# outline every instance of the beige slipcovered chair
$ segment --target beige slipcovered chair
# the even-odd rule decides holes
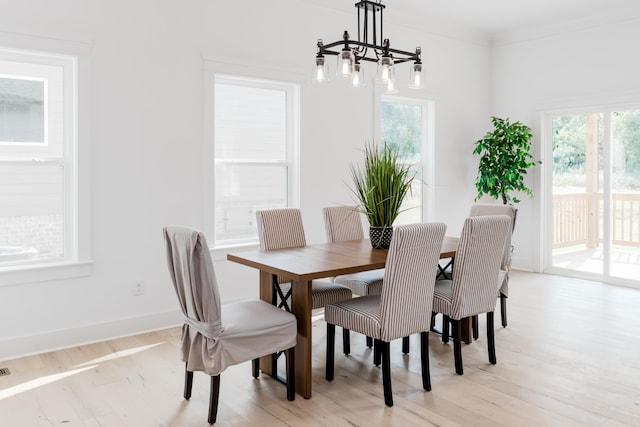
[[[452,323],[452,333],[454,341],[454,352],[456,373],[463,375],[461,348],[461,336],[460,319],[486,313],[487,319],[487,332],[489,359],[492,364],[496,364],[493,317],[501,263],[505,244],[511,229],[511,219],[505,215],[493,215],[489,216],[468,217],[465,221],[456,252],[456,258],[451,280],[438,280],[435,286],[433,312],[443,314],[443,332],[448,329],[448,323]]]
[[[393,406],[390,367],[390,341],[417,333],[421,335],[422,386],[427,391],[431,390],[428,345],[428,333],[430,329],[433,294],[438,261],[446,228],[444,223],[423,223],[395,227],[387,259],[383,284],[381,294],[365,296],[331,304],[325,307],[325,318],[327,329],[326,379],[332,382],[334,375],[334,353],[335,325],[372,337],[375,341],[375,351],[381,353],[384,397],[386,406]]]
[[[511,258],[513,250],[511,243],[512,234],[515,228],[517,213],[517,209],[511,205],[501,204],[477,203],[472,206],[470,212],[470,217],[488,215],[506,215],[510,217],[512,222],[511,231],[508,235],[506,241],[502,260],[500,268],[502,272],[500,276],[499,294],[501,305],[501,323],[503,327],[507,327],[507,301],[509,290],[509,273],[511,266]]]
[[[283,208],[257,211],[256,213],[258,232],[261,250],[266,251],[287,248],[302,247],[306,246],[306,239],[300,210],[295,208]],[[312,310],[324,307],[328,304],[338,301],[352,298],[351,290],[347,287],[327,280],[312,280]],[[273,291],[272,302],[276,305],[290,311],[289,302],[291,294],[291,284],[288,278],[272,275]],[[348,331],[343,335],[345,352],[349,353],[349,345]]]
[[[252,360],[253,376],[258,377],[258,358],[281,351],[285,351],[287,370],[287,397],[290,401],[295,399],[294,366],[294,348],[296,344],[297,326],[295,315],[258,300],[221,305],[213,264],[204,235],[199,231],[182,227],[168,226],[163,229],[169,270],[183,316],[181,344],[181,360],[186,363],[185,374],[184,399],[190,399],[194,371],[202,371],[211,376],[211,386],[208,421],[211,425],[216,421],[220,386],[220,375],[227,367]]]

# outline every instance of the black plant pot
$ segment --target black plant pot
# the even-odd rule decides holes
[[[393,228],[390,226],[381,227],[383,226],[370,226],[369,233],[372,246],[375,249],[388,249],[390,245],[393,231]]]

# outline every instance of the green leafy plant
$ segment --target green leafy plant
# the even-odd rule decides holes
[[[416,176],[409,166],[398,163],[398,150],[386,144],[381,147],[369,142],[364,149],[364,163],[362,167],[351,164],[351,170],[354,186],[352,190],[358,202],[357,209],[366,215],[371,226],[376,227],[390,227],[401,211],[401,205],[406,196],[411,190],[411,185]]]
[[[478,192],[476,201],[486,194],[496,199],[501,198],[503,203],[520,203],[519,199],[510,195],[513,192],[523,192],[533,198],[533,191],[524,185],[524,178],[528,169],[534,167],[536,163],[531,153],[531,140],[532,136],[531,129],[518,121],[511,123],[508,118],[504,119],[492,117],[494,130],[488,133],[481,139],[477,141],[473,153],[480,156],[477,179],[475,185]]]

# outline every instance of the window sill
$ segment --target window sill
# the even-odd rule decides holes
[[[7,286],[58,280],[90,276],[92,272],[93,261],[81,261],[79,262],[74,262],[50,264],[28,265],[18,267],[14,266],[0,269],[0,287]]]

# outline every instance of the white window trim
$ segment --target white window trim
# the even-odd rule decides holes
[[[381,102],[417,105],[422,107],[422,123],[426,130],[422,135],[421,160],[419,163],[412,163],[412,165],[420,164],[423,173],[422,177],[424,181],[422,196],[422,222],[431,221],[434,217],[434,197],[435,175],[435,135],[434,131],[435,123],[434,113],[435,101],[426,99],[414,97],[380,94],[379,101],[375,103],[375,133],[377,142],[381,142]]]
[[[64,133],[71,136],[64,140],[66,150],[71,143],[74,155],[66,158],[66,167],[70,170],[65,175],[65,188],[71,189],[75,195],[65,206],[65,229],[71,234],[65,240],[65,259],[57,262],[15,265],[0,268],[0,286],[8,286],[88,276],[92,273],[92,264],[90,251],[91,233],[90,192],[91,187],[90,174],[90,138],[91,74],[90,63],[91,47],[90,42],[64,40],[60,39],[0,32],[0,47],[6,52],[10,52],[18,58],[22,55],[32,56],[39,53],[45,58],[58,56],[67,60],[64,85],[70,85],[74,79],[77,83],[74,90],[65,92],[65,112],[73,120],[65,122]]]
[[[203,60],[204,76],[203,101],[204,119],[204,182],[203,186],[204,232],[213,243],[211,251],[214,260],[224,260],[229,249],[252,248],[258,247],[258,242],[221,246],[215,241],[215,131],[214,127],[215,107],[215,88],[216,78],[222,78],[230,82],[235,78],[244,83],[251,80],[263,82],[294,86],[287,100],[287,108],[294,108],[289,112],[293,119],[292,126],[288,128],[288,137],[293,142],[288,147],[288,165],[290,174],[289,178],[288,197],[290,207],[299,207],[300,195],[300,98],[300,85],[305,77],[288,71],[266,68],[258,68],[253,65],[237,62],[222,62],[205,58]]]

